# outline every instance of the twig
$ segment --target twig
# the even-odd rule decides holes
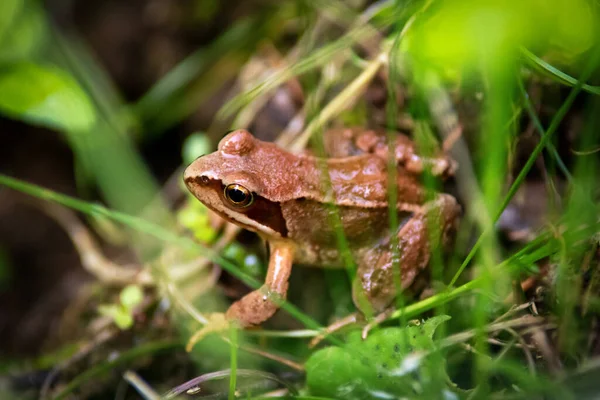
[[[540,317],[534,317],[530,315],[527,315],[508,321],[490,324],[484,328],[484,332],[492,332],[500,330],[505,330],[509,328],[526,327],[534,325],[538,325],[544,322],[544,319]],[[447,337],[440,341],[440,347],[442,348],[446,347],[469,340],[476,335],[475,328],[467,331],[455,334]]]
[[[134,387],[143,398],[147,400],[160,400],[161,396],[157,393],[138,375],[134,371],[127,370],[123,375],[123,377],[130,385]]]
[[[366,88],[381,66],[387,63],[387,52],[384,51],[372,60],[361,74],[341,91],[336,97],[327,104],[319,114],[315,117],[304,131],[291,146],[291,151],[296,153],[302,151],[306,146],[310,138],[316,131],[320,129],[335,116],[344,110],[352,106],[358,97]]]
[[[152,277],[147,269],[143,269],[138,265],[122,266],[112,262],[105,257],[100,250],[99,246],[89,231],[71,210],[53,203],[33,201],[33,204],[61,225],[73,243],[79,255],[83,267],[100,281],[109,284],[125,285],[133,283],[144,285],[151,285],[154,283]]]

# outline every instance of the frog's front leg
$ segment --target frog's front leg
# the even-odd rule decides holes
[[[394,271],[393,254],[390,243],[386,249],[381,247],[372,249],[365,253],[361,259],[353,289],[354,302],[361,311],[367,315],[383,313],[396,296],[399,289],[403,290],[410,286],[418,275],[428,264],[432,249],[439,247],[444,248],[450,244],[456,230],[460,207],[454,197],[444,194],[439,194],[436,199],[423,205],[422,212],[415,213],[402,225],[397,234],[399,249],[399,273]],[[400,283],[396,280],[399,275]]]
[[[189,352],[197,342],[210,333],[219,332],[229,329],[231,326],[245,328],[258,325],[270,318],[279,308],[279,302],[286,299],[288,287],[288,281],[291,273],[294,251],[293,244],[284,241],[270,242],[271,253],[266,279],[262,287],[250,293],[230,306],[226,314],[216,313],[209,315],[207,323],[190,338],[185,348]]]
[[[270,241],[270,256],[268,269],[266,279],[262,287],[248,294],[230,306],[226,314],[227,319],[234,321],[242,327],[249,327],[259,325],[270,318],[279,308],[279,303],[286,299],[294,253],[294,245],[286,241]]]

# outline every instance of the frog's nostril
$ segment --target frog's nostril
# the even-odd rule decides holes
[[[188,166],[184,171],[183,178],[185,184],[189,187],[194,184],[198,181],[199,181],[199,175],[197,169],[192,165]]]
[[[202,175],[195,173],[186,171],[186,173],[184,173],[184,182],[191,190],[193,187],[200,186],[206,186],[210,185],[211,181],[211,180],[208,176]]]

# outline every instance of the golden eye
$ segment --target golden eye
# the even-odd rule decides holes
[[[242,186],[238,184],[228,184],[224,189],[224,196],[233,206],[238,207],[247,207],[252,204],[253,200],[253,194],[249,190]]]

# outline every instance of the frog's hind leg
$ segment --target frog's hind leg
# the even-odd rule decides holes
[[[353,287],[353,294],[354,302],[365,315],[372,316],[384,312],[393,301],[397,294],[411,285],[419,274],[427,265],[430,259],[431,249],[439,247],[445,247],[450,243],[456,229],[456,223],[460,208],[454,197],[444,194],[439,194],[434,201],[426,203],[423,207],[422,212],[416,213],[406,220],[397,233],[397,237],[399,248],[398,271],[394,271],[392,243],[367,250],[360,261]]]
[[[353,297],[355,305],[368,317],[372,317],[385,311],[395,298],[399,290],[405,289],[414,281],[416,276],[429,261],[429,247],[427,241],[426,221],[419,217],[413,217],[402,226],[398,235],[399,255],[398,263],[393,263],[393,254],[390,242],[385,246],[375,248],[368,251],[360,263],[353,284]],[[394,268],[400,269],[395,271]]]

